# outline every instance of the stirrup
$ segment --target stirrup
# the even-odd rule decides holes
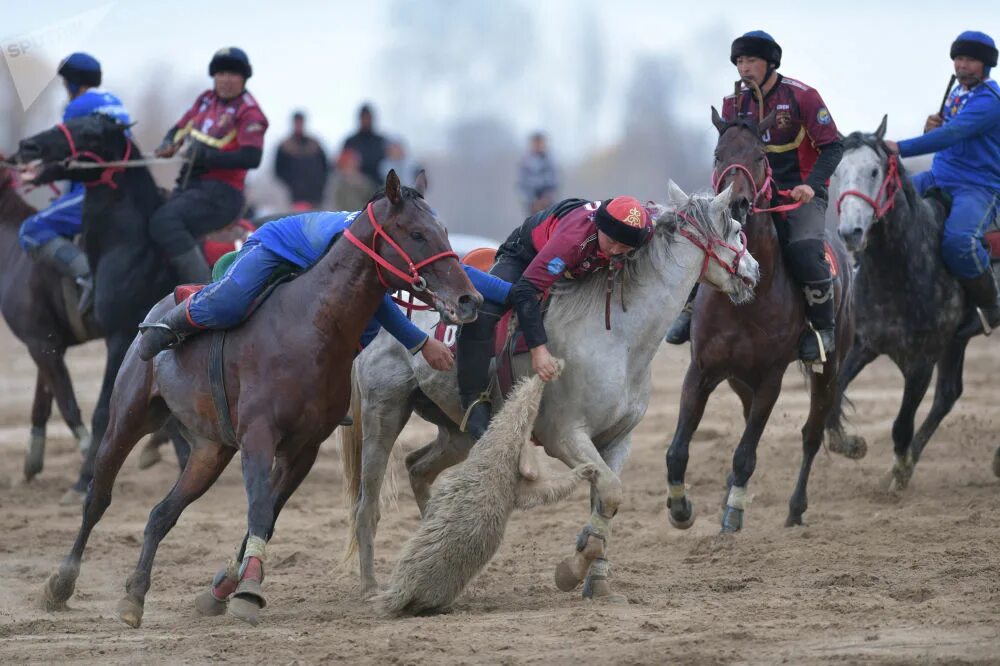
[[[145,333],[145,331],[155,329],[161,329],[170,333],[173,338],[166,346],[165,349],[169,349],[174,347],[181,343],[186,337],[186,336],[176,331],[166,324],[158,321],[159,322],[145,323],[140,323],[138,327],[138,331]]]
[[[802,362],[811,366],[813,372],[821,375],[823,371],[823,367],[827,361],[827,355],[825,345],[823,341],[822,336],[818,330],[813,326],[812,322],[807,321],[808,329],[816,339],[819,356],[819,360],[805,361]]]
[[[484,391],[471,403],[465,411],[461,422],[459,428],[462,433],[467,432],[466,428],[469,417],[473,408],[474,408],[481,403],[489,404],[492,408],[492,400],[489,393]]]
[[[989,323],[987,318],[981,307],[976,306],[975,311],[978,316],[982,326],[984,336],[990,336],[994,329]]]

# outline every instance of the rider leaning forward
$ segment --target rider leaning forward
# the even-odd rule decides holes
[[[763,94],[763,114],[750,87],[744,84],[738,94],[725,97],[721,117],[728,122],[744,117],[758,118],[775,112],[775,122],[763,137],[773,179],[778,189],[789,190],[791,198],[802,205],[774,219],[786,268],[805,295],[807,316],[811,329],[804,332],[799,345],[799,359],[810,362],[820,359],[820,340],[827,355],[833,352],[835,344],[835,320],[833,278],[826,257],[825,213],[827,208],[829,180],[844,153],[836,126],[826,105],[815,89],[797,80],[786,77],[776,71],[781,66],[782,49],[768,33],[759,30],[746,33],[732,42],[731,59],[742,80],[755,82]],[[666,339],[672,344],[680,344],[690,339],[691,309],[688,305],[671,327]]]

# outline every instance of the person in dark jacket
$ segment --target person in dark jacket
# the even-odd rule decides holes
[[[305,204],[312,209],[320,208],[322,202],[329,169],[327,158],[323,148],[317,140],[305,133],[305,117],[304,112],[298,111],[293,114],[293,133],[280,144],[275,161],[275,173],[288,189],[294,206],[301,207]]]

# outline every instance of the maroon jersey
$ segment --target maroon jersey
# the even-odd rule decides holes
[[[764,98],[764,117],[773,111],[776,115],[774,124],[763,136],[774,179],[780,188],[789,189],[808,181],[823,147],[830,144],[839,144],[838,130],[818,91],[796,80],[778,75],[778,80]],[[723,99],[722,120],[733,121],[739,116],[749,115],[758,120],[758,105],[752,92],[744,86],[739,96],[731,95]],[[829,186],[829,174],[825,174],[821,182],[809,183],[813,188]]]
[[[269,123],[253,97],[247,90],[234,99],[223,101],[211,89],[201,94],[176,125],[178,129],[174,136],[174,141],[179,141],[189,135],[195,140],[222,151],[233,151],[246,146],[263,149],[264,135]],[[213,168],[198,177],[207,180],[220,180],[239,190],[243,189],[247,170]]]
[[[522,275],[539,291],[546,291],[554,282],[563,277],[575,279],[608,266],[610,261],[599,249],[596,224],[594,216],[601,202],[590,202],[580,199],[569,199],[561,202],[527,219],[522,228],[522,240],[529,239],[536,254]]]

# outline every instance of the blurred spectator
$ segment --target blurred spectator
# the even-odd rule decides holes
[[[405,145],[401,140],[387,140],[386,145],[386,154],[379,166],[379,181],[383,183],[390,170],[395,170],[403,185],[413,186],[417,174],[423,168],[408,157]]]
[[[341,152],[336,165],[336,173],[334,179],[334,205],[337,210],[346,211],[362,210],[377,188],[376,182],[360,171],[361,160],[360,155],[352,149],[346,148]]]
[[[357,132],[346,139],[343,146],[345,150],[350,149],[356,152],[360,157],[360,169],[363,174],[373,181],[379,181],[379,165],[386,155],[386,140],[374,131],[374,118],[373,111],[370,105],[366,103],[359,110],[359,128]]]
[[[529,215],[544,209],[554,202],[558,184],[555,166],[547,152],[547,143],[545,135],[540,132],[536,132],[531,136],[529,152],[523,157],[519,165],[519,172],[517,185],[526,209]]]
[[[275,161],[275,173],[288,189],[295,209],[312,209],[319,208],[322,201],[329,168],[326,156],[322,147],[316,139],[305,134],[305,114],[299,110],[293,116],[293,133],[280,144]]]

